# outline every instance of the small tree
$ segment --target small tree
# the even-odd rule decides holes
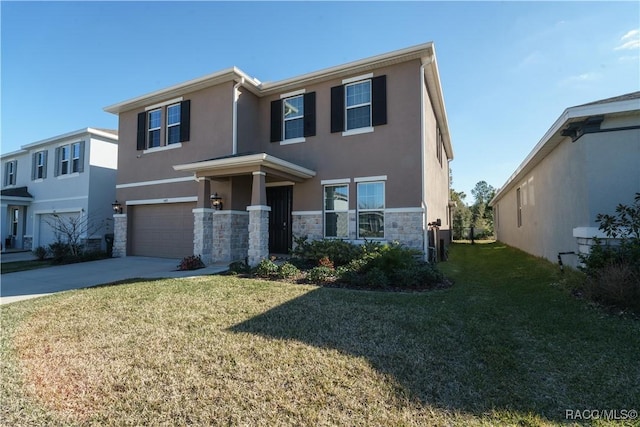
[[[471,220],[471,211],[464,201],[466,195],[463,191],[457,192],[452,188],[450,191],[450,199],[455,202],[456,205],[453,211],[452,219],[453,237],[456,241],[464,237],[464,229],[470,226]]]
[[[79,214],[76,216],[64,216],[54,213],[51,219],[44,220],[52,229],[56,238],[57,242],[68,246],[70,256],[79,256],[82,247],[81,242],[82,236],[88,236],[96,232],[103,227],[101,223],[90,223],[87,215]]]

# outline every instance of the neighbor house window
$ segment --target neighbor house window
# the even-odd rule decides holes
[[[148,148],[158,147],[160,146],[161,128],[161,108],[156,110],[150,111],[148,113]]]
[[[326,185],[324,188],[324,213],[325,237],[348,238],[348,185]]]
[[[64,145],[56,148],[55,153],[56,158],[55,171],[54,175],[57,176],[66,175],[83,172],[84,168],[84,156],[85,142],[81,141],[75,143]],[[46,155],[45,157],[45,163],[46,161]]]
[[[148,107],[145,112],[138,113],[136,150],[143,150],[176,144],[190,140],[190,100],[182,101],[180,97],[163,103]]]
[[[47,151],[40,151],[33,154],[32,169],[32,178],[33,180],[46,178],[47,166]]]
[[[172,144],[180,142],[180,119],[181,115],[180,110],[180,104],[175,104],[167,107],[167,144]]]
[[[369,75],[345,79],[342,85],[331,88],[331,132],[358,133],[372,131],[374,126],[387,124],[386,75],[373,77],[371,73]]]
[[[292,97],[283,100],[284,136],[284,140],[299,138],[304,136],[304,108],[303,95]]]
[[[384,238],[384,219],[385,197],[385,186],[384,182],[360,182],[357,187],[357,205],[358,211],[357,215],[358,227],[358,238]]]
[[[520,227],[522,226],[522,206],[521,189],[517,188],[516,192],[517,206],[517,226]]]
[[[271,119],[270,142],[279,142],[283,143],[304,142],[304,137],[315,136],[316,132],[315,105],[315,92],[305,93],[304,89],[281,95],[279,99],[271,102]]]
[[[14,185],[16,184],[17,166],[17,160],[13,160],[5,163],[5,169],[4,184],[5,186]]]

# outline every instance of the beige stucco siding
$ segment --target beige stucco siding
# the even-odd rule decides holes
[[[425,107],[424,121],[425,119],[424,138],[424,161],[425,173],[423,178],[425,191],[424,198],[424,204],[427,209],[427,213],[426,222],[432,222],[441,219],[442,227],[449,229],[449,218],[447,206],[449,199],[449,166],[446,153],[442,144],[437,144],[437,123],[428,92],[425,87],[422,87]],[[438,158],[438,150],[440,150],[441,162]]]
[[[353,178],[386,175],[386,207],[420,207],[420,116],[419,112],[420,94],[418,90],[420,64],[417,60],[373,71],[374,76],[387,75],[387,124],[374,127],[374,132],[345,136],[341,132],[330,133],[330,115],[331,87],[341,85],[342,78],[302,88],[309,92],[316,92],[316,136],[306,137],[305,142],[294,144],[269,143],[271,101],[281,98],[279,93],[260,100],[260,150],[316,171],[316,177],[294,187],[293,210],[321,210],[322,192],[321,180],[350,178],[350,206],[355,210],[356,188]]]
[[[225,83],[196,92],[185,94],[183,100],[191,100],[190,140],[182,143],[180,148],[157,150],[138,151],[136,146],[137,124],[138,114],[145,109],[127,111],[120,113],[119,128],[119,133],[122,137],[119,143],[118,163],[119,167],[117,183],[124,184],[185,176],[185,173],[173,171],[173,165],[193,162],[231,154],[232,144],[232,100],[233,84]],[[161,120],[166,121],[165,114]]]

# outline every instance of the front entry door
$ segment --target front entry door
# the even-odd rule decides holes
[[[271,209],[269,216],[269,253],[287,254],[292,246],[292,233],[291,222],[292,200],[292,186],[284,186],[280,187],[267,187],[266,192],[268,205]]]

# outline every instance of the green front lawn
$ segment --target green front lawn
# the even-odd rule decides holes
[[[408,425],[564,425],[566,410],[640,410],[640,321],[611,315],[576,300],[559,287],[557,267],[497,243],[452,246],[449,262],[439,265],[456,284],[450,289],[421,293],[387,293],[339,289],[218,276],[189,279],[148,281],[71,292],[1,307],[2,419],[3,425],[358,425],[369,426]]]

